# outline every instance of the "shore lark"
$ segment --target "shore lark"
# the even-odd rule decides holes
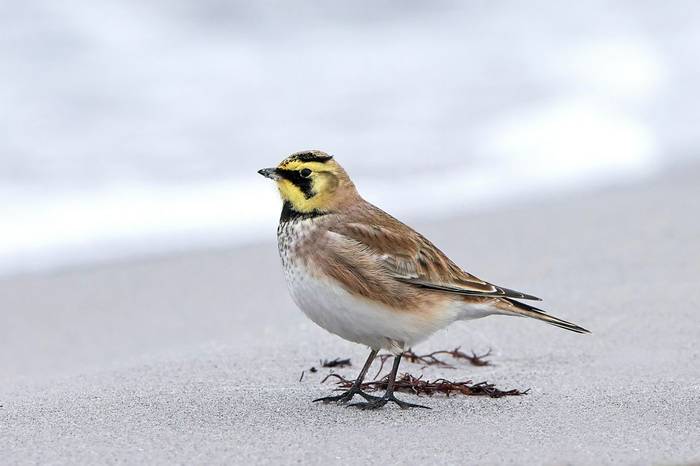
[[[291,296],[300,309],[319,326],[347,340],[368,346],[371,352],[352,388],[337,396],[324,397],[314,401],[347,403],[357,394],[367,401],[351,405],[366,409],[377,409],[392,401],[402,408],[425,407],[398,400],[394,395],[395,380],[403,351],[456,321],[474,319],[496,314],[531,317],[576,333],[589,333],[585,328],[552,316],[539,309],[517,300],[540,300],[533,296],[486,282],[462,270],[425,237],[362,198],[346,172],[332,156],[320,151],[306,151],[292,154],[274,168],[261,169],[258,173],[276,182],[283,204],[278,231],[278,247]],[[359,388],[379,349],[387,349],[395,355],[386,393],[380,398],[366,394]]]

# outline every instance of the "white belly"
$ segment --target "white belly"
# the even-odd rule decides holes
[[[323,328],[347,340],[366,345],[374,349],[382,348],[397,352],[417,343],[458,318],[459,309],[450,310],[448,306],[438,312],[414,312],[392,309],[380,303],[376,303],[350,293],[332,279],[319,279],[304,269],[302,264],[289,264],[285,270],[288,284],[292,298],[298,306],[310,319]]]

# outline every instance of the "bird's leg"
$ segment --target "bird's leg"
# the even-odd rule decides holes
[[[374,410],[382,407],[389,402],[396,403],[401,409],[414,408],[432,409],[426,406],[405,402],[398,399],[394,396],[394,391],[396,379],[402,355],[401,353],[395,357],[392,369],[389,375],[387,390],[384,395],[380,398],[350,405],[362,409]]]
[[[355,395],[359,395],[369,401],[374,400],[379,400],[379,397],[372,396],[361,390],[361,386],[366,374],[370,367],[378,352],[378,350],[372,349],[370,354],[357,378],[349,390],[339,395],[325,397],[313,400],[313,402],[322,402],[327,403],[331,402],[344,403],[350,402]]]

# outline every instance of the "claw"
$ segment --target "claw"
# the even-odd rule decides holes
[[[366,410],[374,410],[379,409],[386,405],[388,402],[392,402],[398,405],[402,409],[414,408],[433,409],[426,406],[405,402],[396,398],[393,394],[387,395],[381,398],[373,397],[376,399],[367,402],[363,402],[355,403],[348,405],[348,407],[355,407],[359,409]]]
[[[368,401],[373,401],[380,400],[380,397],[376,397],[368,394],[358,389],[351,389],[341,394],[336,396],[332,396],[324,397],[313,400],[313,402],[322,402],[325,404],[333,402],[340,404],[345,404],[352,400],[355,395],[359,395]]]
[[[317,402],[321,402],[325,404],[333,402],[342,403],[349,401],[350,400],[345,399],[344,395],[339,395],[341,396],[330,396],[318,398],[313,400],[312,402],[316,403]]]

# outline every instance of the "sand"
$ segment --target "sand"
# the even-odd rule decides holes
[[[544,308],[594,331],[592,335],[578,335],[531,320],[498,316],[452,326],[416,348],[418,352],[461,347],[479,352],[492,348],[492,366],[475,367],[459,362],[454,370],[403,364],[410,373],[491,382],[502,388],[531,389],[527,396],[497,399],[469,397],[402,398],[432,406],[432,410],[401,411],[394,406],[374,413],[309,402],[330,392],[332,385],[319,383],[328,370],[308,372],[321,358],[350,357],[354,367],[337,371],[349,377],[356,374],[367,350],[326,333],[302,316],[287,295],[273,241],[274,232],[260,245],[223,251],[210,251],[0,281],[0,464],[84,464],[129,463],[168,464],[300,463],[389,464],[425,461],[456,464],[534,463],[539,464],[680,464],[700,461],[700,214],[700,168],[692,167],[632,186],[514,205],[502,209],[416,225],[461,265],[488,280],[545,297]]]

